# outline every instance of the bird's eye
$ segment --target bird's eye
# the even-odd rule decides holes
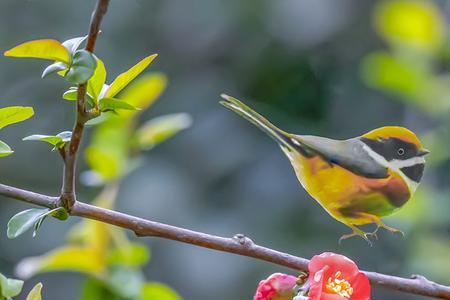
[[[405,151],[403,148],[399,148],[397,152],[399,156],[400,154],[400,156],[403,155],[404,155]]]

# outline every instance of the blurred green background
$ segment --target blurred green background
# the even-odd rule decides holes
[[[163,72],[168,78],[167,88],[150,110],[144,113],[143,120],[170,113],[187,112],[193,117],[192,127],[146,153],[137,168],[122,180],[116,204],[118,210],[153,220],[224,236],[244,233],[260,244],[306,258],[325,251],[339,252],[355,260],[362,269],[403,276],[418,273],[444,284],[450,284],[450,219],[449,215],[450,143],[450,48],[447,19],[450,13],[450,6],[444,1],[270,0],[227,1],[211,0],[112,1],[95,51],[108,67],[108,82],[149,53],[160,54],[149,70]],[[337,239],[349,230],[331,218],[300,188],[288,161],[274,142],[248,123],[219,105],[219,95],[224,92],[243,100],[289,132],[347,138],[384,125],[403,125],[415,131],[431,151],[423,183],[413,200],[398,214],[385,222],[406,232],[405,239],[382,231],[373,248],[357,237],[338,245]],[[34,133],[51,134],[72,128],[74,104],[60,99],[68,85],[55,76],[40,80],[43,62],[2,57],[0,61],[0,106],[29,105],[35,107],[36,115],[32,120],[3,130],[1,138],[15,149],[15,155],[0,160],[1,182],[53,195],[59,194],[62,161],[45,144],[22,142],[21,138]],[[143,269],[147,279],[168,284],[185,299],[251,299],[258,281],[277,271],[294,272],[268,263],[155,238],[140,239],[151,248],[151,261]],[[0,49],[6,50],[24,41],[50,37],[63,40],[85,34],[95,1],[3,0],[0,4]],[[46,221],[36,239],[28,235],[9,241],[6,236],[6,225],[9,218],[27,205],[1,198],[0,204],[0,272],[13,277],[16,264],[25,257],[40,255],[63,244],[68,230],[77,220],[61,223],[55,220]],[[79,299],[85,276],[72,272],[39,274],[26,281],[27,291],[38,281],[44,282],[44,299]],[[420,299],[415,297],[375,288],[373,299]],[[102,189],[80,185],[79,200],[92,201]],[[80,172],[89,168],[81,158]],[[89,143],[89,131],[83,146]]]

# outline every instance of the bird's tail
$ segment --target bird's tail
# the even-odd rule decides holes
[[[220,101],[221,104],[235,112],[243,117],[255,125],[267,134],[282,146],[290,150],[296,149],[300,145],[295,144],[289,133],[285,132],[274,125],[261,115],[237,99],[227,95],[223,94],[221,96],[224,100]]]

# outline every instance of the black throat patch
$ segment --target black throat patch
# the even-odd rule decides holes
[[[416,182],[419,183],[422,177],[425,165],[426,164],[420,163],[415,165],[407,167],[404,167],[400,169],[407,177]]]

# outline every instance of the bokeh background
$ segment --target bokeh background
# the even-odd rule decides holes
[[[342,253],[355,260],[362,269],[403,276],[419,273],[445,284],[450,284],[450,208],[448,183],[450,178],[449,141],[450,135],[450,47],[447,21],[450,9],[447,1],[269,0],[228,1],[212,0],[112,1],[95,51],[108,67],[108,81],[151,52],[160,54],[149,70],[162,72],[168,77],[168,86],[160,98],[144,115],[142,120],[169,113],[186,112],[194,118],[191,128],[144,154],[139,166],[122,180],[116,205],[119,210],[154,220],[223,236],[244,233],[260,244],[304,257],[327,251]],[[330,218],[300,187],[287,160],[275,143],[252,125],[219,105],[219,95],[224,92],[244,100],[281,127],[291,132],[345,138],[358,135],[382,125],[403,125],[417,132],[431,152],[423,182],[416,196],[400,213],[385,220],[388,224],[406,231],[405,239],[382,231],[373,247],[357,237],[338,244],[337,240],[349,229]],[[62,164],[58,155],[43,144],[22,142],[21,138],[34,133],[51,134],[70,129],[73,122],[73,104],[60,98],[69,85],[56,76],[40,79],[43,63],[35,60],[19,60],[2,57],[0,61],[0,106],[29,105],[35,108],[36,116],[31,120],[1,131],[1,138],[15,149],[15,155],[0,160],[0,182],[56,196],[60,188]],[[268,263],[155,238],[140,240],[151,248],[151,260],[143,269],[147,279],[168,284],[185,299],[251,299],[258,281],[277,271],[293,272]],[[3,0],[0,4],[0,49],[6,50],[23,41],[51,37],[61,40],[85,34],[95,1]],[[63,244],[68,230],[77,220],[67,222],[47,221],[36,238],[26,235],[11,241],[6,238],[7,220],[26,205],[0,197],[0,272],[13,277],[16,264],[26,257],[40,255]],[[43,281],[45,300],[79,299],[85,275],[74,272],[56,272],[37,275],[27,280],[26,290],[39,281]],[[375,288],[373,299],[416,299],[420,298]],[[93,201],[101,188],[79,185],[79,199]],[[81,159],[80,172],[89,167]],[[89,132],[83,145],[89,143]]]

